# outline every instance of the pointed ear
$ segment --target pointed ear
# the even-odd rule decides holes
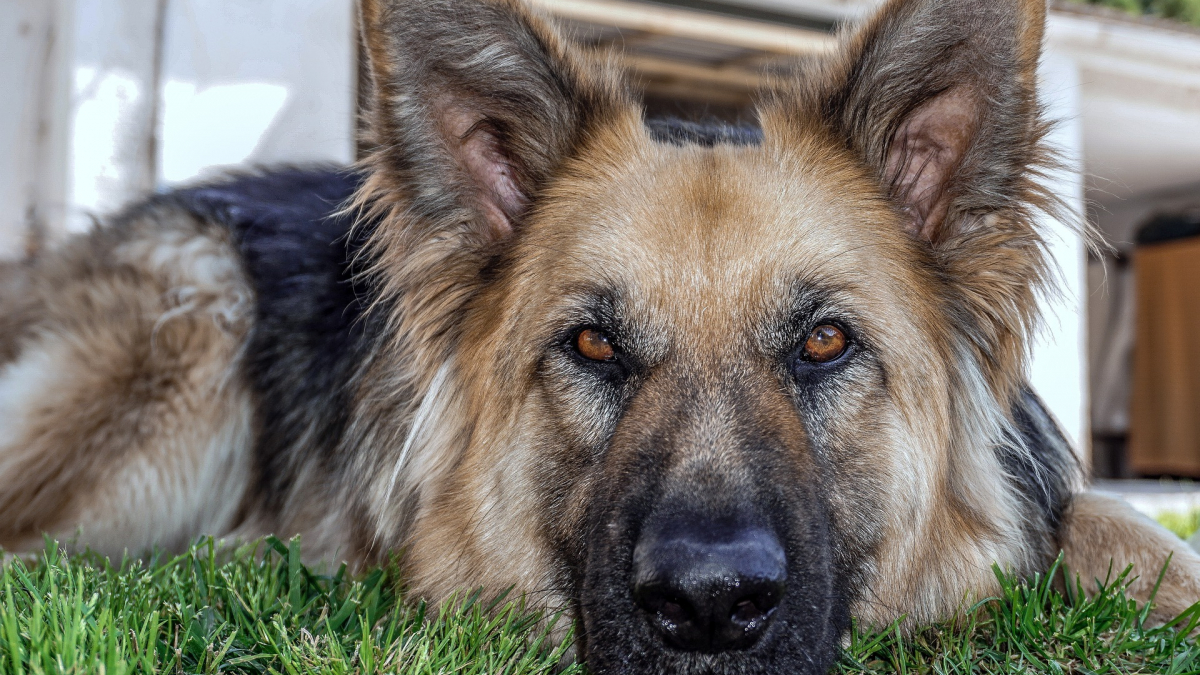
[[[849,39],[834,69],[822,102],[824,114],[877,173],[887,194],[905,215],[908,230],[933,244],[969,228],[966,217],[1019,209],[1034,191],[1030,173],[1045,159],[1040,144],[1046,126],[1040,122],[1036,90],[1036,75],[1045,18],[1045,0],[892,0]]]
[[[504,238],[513,231],[539,187],[574,146],[588,126],[628,101],[619,77],[577,55],[549,25],[518,2],[507,0],[362,0],[362,25],[371,78],[368,117],[372,191],[377,198],[404,200],[403,211],[426,225],[466,226],[486,241]]]

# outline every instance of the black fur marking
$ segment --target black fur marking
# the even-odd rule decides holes
[[[1019,451],[1015,444],[1001,448],[1001,459],[1005,468],[1015,479],[1016,484],[1050,531],[1056,531],[1061,521],[1064,510],[1070,499],[1073,479],[1081,469],[1068,441],[1037,395],[1026,384],[1013,405],[1012,415],[1028,453]]]
[[[732,125],[721,123],[696,122],[678,119],[655,119],[646,119],[645,125],[652,138],[658,142],[679,145],[695,144],[704,147],[710,147],[720,144],[725,144],[749,146],[760,145],[763,140],[763,131],[758,127],[746,125]]]
[[[257,480],[269,507],[277,506],[295,480],[294,469],[302,465],[306,452],[318,453],[325,467],[338,459],[332,455],[346,426],[350,404],[350,386],[370,340],[372,322],[363,315],[369,290],[356,278],[354,261],[370,228],[361,227],[349,238],[355,215],[336,213],[358,187],[362,177],[348,171],[285,169],[259,175],[239,176],[222,183],[181,190],[165,198],[195,215],[224,225],[231,232],[257,296],[256,321],[248,344],[247,369],[258,400]]]

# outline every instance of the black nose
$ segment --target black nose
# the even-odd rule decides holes
[[[681,650],[709,652],[749,648],[762,635],[786,588],[786,555],[780,541],[770,529],[698,518],[674,518],[644,530],[634,550],[633,593],[635,601],[669,645]]]

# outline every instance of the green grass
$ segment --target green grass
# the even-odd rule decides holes
[[[1189,636],[1200,624],[1200,604],[1192,607],[1167,627],[1147,627],[1148,606],[1139,607],[1123,593],[1131,576],[1129,570],[1113,575],[1107,583],[1068,581],[1069,573],[1056,564],[1048,574],[1022,583],[997,572],[1003,591],[1002,596],[976,603],[960,622],[927,628],[906,639],[894,628],[873,634],[855,629],[839,669],[840,673],[1067,673],[1093,674],[1160,673],[1179,674],[1200,672],[1200,647]],[[1084,588],[1096,591],[1089,599],[1084,597]],[[1063,582],[1061,593],[1055,580]]]
[[[315,573],[300,563],[299,544],[270,539],[257,547],[224,552],[207,541],[181,556],[115,566],[92,556],[63,556],[52,543],[36,563],[9,562],[0,574],[0,673],[281,673],[552,673],[565,650],[546,639],[546,627],[556,619],[527,612],[518,601],[487,602],[477,594],[468,594],[440,612],[406,599],[395,571],[382,568],[359,578]],[[904,638],[894,626],[878,631],[854,629],[837,673],[1200,673],[1200,647],[1184,636],[1200,625],[1200,606],[1180,618],[1181,631],[1144,626],[1145,610],[1123,596],[1126,575],[1118,575],[1088,600],[1077,583],[1067,585],[1069,592],[1057,592],[1052,581],[1068,576],[1057,568],[1049,574],[1022,584],[1001,574],[1003,597],[978,602],[960,623],[931,627]],[[583,668],[572,662],[562,672],[581,675]]]
[[[1158,514],[1156,518],[1158,522],[1181,538],[1188,539],[1200,529],[1200,511],[1192,511],[1187,513],[1171,512],[1165,512]]]
[[[1073,0],[1087,4],[1097,4],[1125,11],[1132,14],[1154,16],[1175,20],[1200,26],[1200,0]]]
[[[333,575],[317,575],[300,563],[298,544],[269,539],[257,549],[244,548],[226,557],[210,541],[177,558],[115,566],[92,556],[64,557],[51,544],[38,564],[28,566],[19,560],[9,563],[0,576],[0,673],[279,673],[288,675],[393,672],[416,673],[552,673],[564,650],[548,644],[542,617],[524,611],[519,603],[484,603],[478,595],[469,595],[437,614],[422,603],[405,603],[394,572],[380,569],[353,580],[343,570]],[[564,673],[582,673],[581,667],[572,664]]]

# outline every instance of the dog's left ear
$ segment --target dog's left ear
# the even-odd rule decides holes
[[[936,244],[968,227],[963,218],[1018,207],[1029,194],[1029,169],[1042,160],[1040,142],[1043,132],[1036,95],[1036,75],[1045,18],[1045,0],[892,0],[849,39],[824,80],[827,90],[820,95],[821,113],[878,174],[887,194],[906,216],[906,227],[916,236]]]

